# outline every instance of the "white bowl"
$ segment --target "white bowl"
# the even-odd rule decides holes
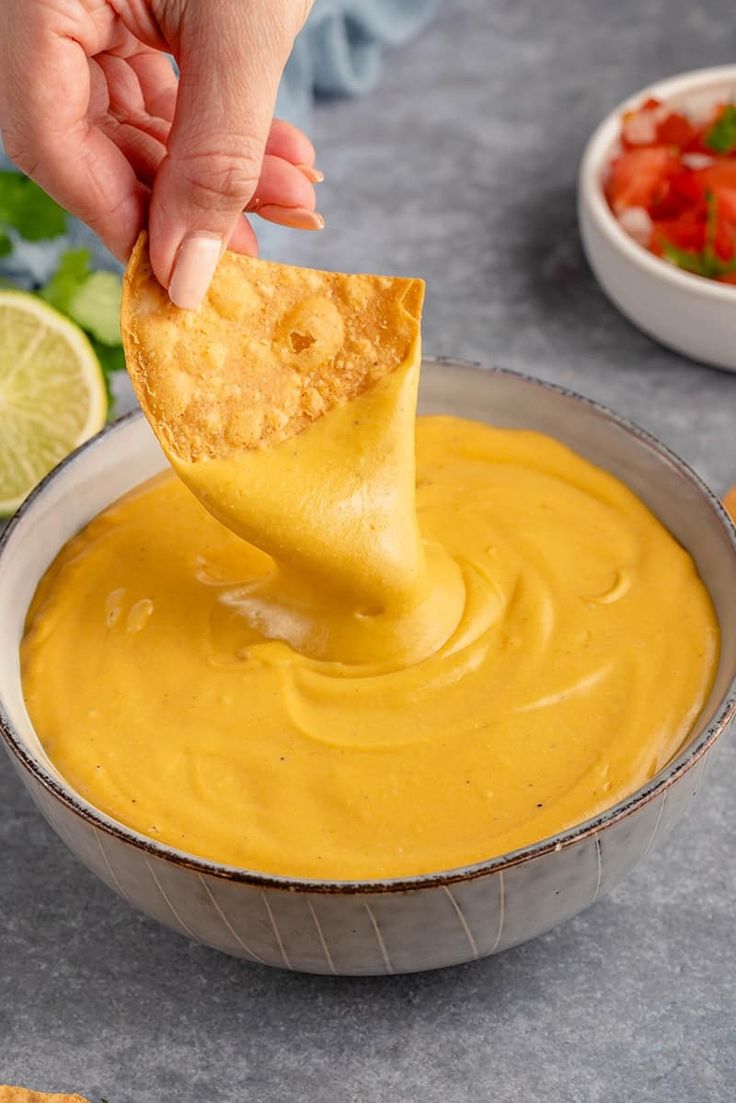
[[[339,882],[274,877],[205,860],[154,841],[109,818],[82,798],[57,771],[35,735],[23,700],[18,651],[28,607],[40,577],[66,541],[108,504],[167,465],[144,417],[138,412],[112,425],[57,467],[25,502],[0,539],[0,736],[34,801],[62,840],[89,868],[124,899],[180,933],[247,960],[310,972],[353,974],[409,972],[467,961],[523,942],[582,910],[612,888],[679,820],[700,785],[718,737],[727,729],[735,713],[736,639],[736,533],[720,504],[693,472],[647,434],[586,399],[522,376],[451,361],[428,361],[424,367],[420,395],[422,413],[449,413],[552,434],[628,483],[691,553],[714,602],[721,627],[721,653],[713,689],[682,751],[648,784],[596,817],[527,848],[467,867],[389,881]]]
[[[610,209],[602,188],[606,172],[619,143],[622,113],[638,106],[651,96],[684,110],[700,113],[724,98],[736,98],[736,65],[694,71],[666,79],[645,88],[614,109],[597,128],[588,143],[580,166],[578,186],[578,216],[585,253],[601,286],[618,308],[635,324],[662,343],[694,359],[736,372],[736,288],[685,272],[649,252],[624,231]]]

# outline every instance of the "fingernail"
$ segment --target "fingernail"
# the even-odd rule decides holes
[[[320,213],[303,208],[290,208],[272,204],[259,206],[257,214],[261,217],[271,222],[288,227],[306,230],[322,230],[326,222]]]
[[[188,310],[196,310],[202,303],[218,264],[222,247],[221,238],[215,234],[200,232],[183,238],[175,262],[169,286],[169,297],[176,306]]]
[[[312,166],[305,164],[297,164],[295,167],[312,183],[314,184],[323,182],[325,178],[324,173],[320,170]]]

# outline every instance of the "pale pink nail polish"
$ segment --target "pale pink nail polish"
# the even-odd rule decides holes
[[[320,213],[303,208],[293,208],[270,204],[259,207],[257,212],[259,216],[269,221],[288,227],[305,230],[322,230],[326,222]]]
[[[195,310],[200,306],[208,289],[221,255],[222,241],[218,235],[204,232],[191,234],[183,239],[176,258],[169,286],[169,295],[172,302],[182,309]]]
[[[325,178],[324,173],[320,170],[312,166],[305,164],[297,164],[296,166],[309,181],[315,184],[323,182]]]

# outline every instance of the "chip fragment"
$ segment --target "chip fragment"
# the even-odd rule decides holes
[[[9,1085],[0,1085],[0,1103],[88,1103],[88,1101],[78,1094],[48,1093],[33,1091],[24,1087]]]

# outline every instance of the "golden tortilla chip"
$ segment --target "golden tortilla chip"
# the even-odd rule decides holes
[[[734,485],[725,495],[723,499],[723,504],[735,522],[736,520],[736,485]]]
[[[184,460],[231,456],[243,451],[277,443],[294,435],[335,406],[357,396],[403,363],[414,341],[424,293],[423,280],[366,275],[349,275],[293,267],[225,252],[201,310],[194,312],[177,309],[153,276],[148,256],[146,234],[140,235],[125,275],[122,310],[122,331],[128,369],[142,407],[167,450]]]
[[[89,1103],[84,1098],[77,1094],[66,1094],[37,1092],[18,1086],[0,1085],[0,1103]]]

